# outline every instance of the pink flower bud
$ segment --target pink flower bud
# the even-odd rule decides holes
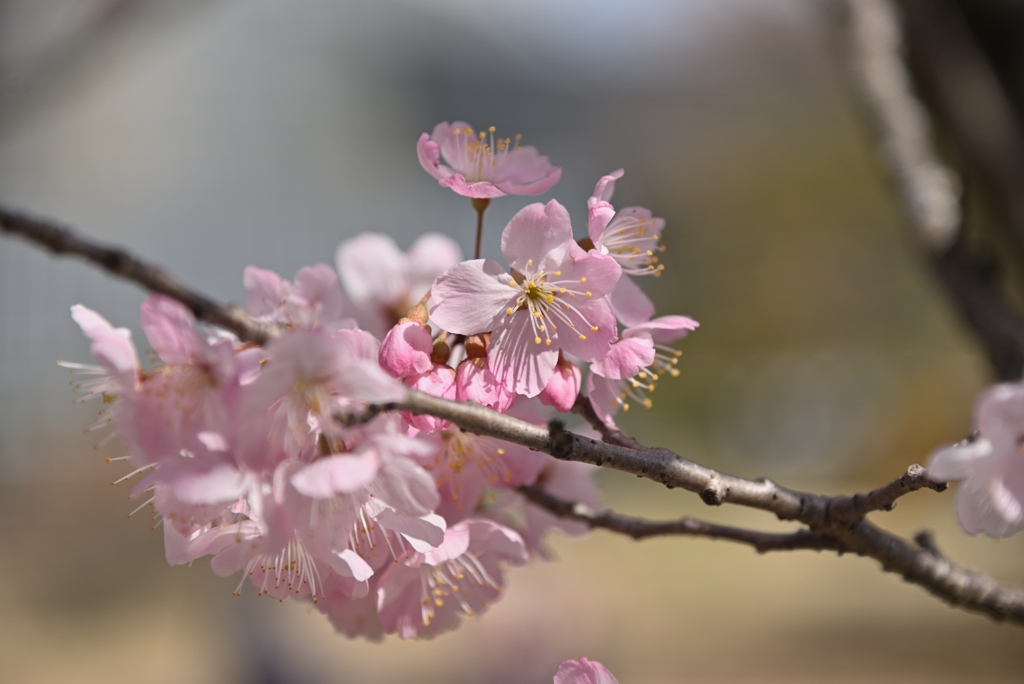
[[[560,412],[567,412],[571,410],[579,393],[581,385],[581,374],[579,369],[571,363],[562,359],[557,365],[554,373],[545,388],[538,396],[541,403],[555,408]]]
[[[456,383],[460,399],[464,401],[472,401],[491,408],[496,411],[504,413],[510,407],[516,398],[516,394],[497,381],[489,367],[486,358],[468,358],[459,365],[456,377]]]
[[[429,330],[418,323],[408,320],[399,323],[389,331],[381,346],[378,359],[380,365],[388,374],[398,378],[425,373],[432,368],[431,355],[433,344]]]
[[[407,386],[431,395],[455,401],[457,395],[454,370],[448,366],[438,364],[425,373],[409,377],[405,382]],[[430,433],[450,427],[450,422],[436,417],[425,415],[415,415],[404,411],[400,414],[408,424],[424,433]]]

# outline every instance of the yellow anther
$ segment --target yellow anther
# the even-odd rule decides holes
[[[535,337],[535,343],[539,345],[541,343],[541,339],[538,335],[538,337]]]
[[[556,277],[560,277],[561,275],[561,271],[559,270],[560,271],[555,271],[554,274]]]
[[[648,398],[645,398],[644,403],[645,408],[646,408],[650,409],[652,405],[652,401]]]
[[[551,339],[549,338],[547,339],[546,340],[546,345],[549,346],[550,346],[551,342]]]
[[[586,277],[582,277],[580,281],[582,283],[586,283],[587,280]]]
[[[533,264],[533,260],[531,259],[529,259],[527,264],[528,266],[532,266]]]
[[[514,312],[513,308],[509,307],[506,310],[506,311],[508,315],[512,315]]]
[[[492,133],[496,131],[496,127],[492,126],[490,126],[488,130]]]
[[[579,337],[580,340],[586,340],[586,336],[582,334],[580,334]]]
[[[591,298],[592,297],[592,293],[589,291],[588,290],[585,294],[585,295],[587,298]]]
[[[592,325],[591,330],[595,332],[598,331],[598,326],[593,326]]]

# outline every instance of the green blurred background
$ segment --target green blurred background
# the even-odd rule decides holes
[[[712,467],[821,492],[850,492],[879,484],[969,432],[973,399],[991,379],[986,363],[914,250],[872,139],[845,85],[831,21],[821,4],[782,0],[479,3],[467,0],[295,1],[2,0],[0,6],[0,196],[4,203],[66,222],[95,237],[125,245],[221,300],[241,300],[243,267],[252,263],[289,276],[303,264],[331,262],[337,242],[367,229],[388,232],[405,248],[423,230],[445,231],[470,250],[474,216],[467,200],[436,186],[415,161],[414,140],[439,121],[460,119],[523,137],[565,170],[549,194],[568,207],[583,237],[586,199],[599,176],[624,166],[615,205],[643,204],[667,220],[664,278],[643,281],[662,312],[692,315],[702,327],[681,344],[680,377],[659,384],[652,409],[623,416],[626,431]],[[148,520],[127,519],[126,485],[110,486],[123,469],[103,462],[124,450],[115,443],[94,452],[97,435],[82,435],[97,409],[76,405],[58,359],[88,361],[88,346],[67,313],[79,301],[134,330],[143,293],[74,261],[56,260],[6,238],[0,252],[0,556],[0,680],[24,682],[549,682],[559,660],[584,656],[605,662],[622,682],[1020,681],[1024,657],[1021,630],[951,609],[868,560],[807,552],[761,556],[729,543],[682,539],[635,542],[603,532],[552,543],[562,560],[513,571],[505,600],[434,642],[348,642],[306,606],[231,595],[235,581],[216,578],[205,565],[170,568]],[[907,537],[927,527],[950,556],[1006,581],[1024,582],[1024,541],[968,538],[955,526],[954,493],[921,492],[878,521]],[[706,508],[697,497],[611,472],[599,476],[611,509],[660,519],[687,514],[769,530],[789,528],[755,511]],[[497,257],[500,228],[529,198],[496,199],[488,213],[483,251]]]

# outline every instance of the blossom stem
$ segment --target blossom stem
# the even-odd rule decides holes
[[[488,208],[490,202],[490,198],[473,198],[472,201],[473,206],[477,213],[476,240],[474,254],[474,259],[480,259],[480,252],[484,211]]]

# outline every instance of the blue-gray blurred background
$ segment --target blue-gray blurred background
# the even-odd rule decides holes
[[[252,263],[290,277],[301,265],[332,261],[338,242],[362,231],[384,231],[406,248],[421,231],[443,231],[471,250],[474,215],[468,201],[437,185],[416,163],[414,141],[440,121],[460,119],[510,135],[519,133],[565,171],[549,194],[567,206],[583,237],[586,199],[599,176],[624,166],[615,204],[643,204],[667,220],[664,278],[643,283],[663,312],[692,315],[702,327],[682,344],[681,376],[658,386],[654,409],[623,418],[629,431],[713,467],[826,492],[847,492],[880,483],[970,430],[971,403],[990,377],[984,361],[915,253],[867,128],[846,88],[829,3],[788,0],[574,0],[491,3],[474,0],[1,0],[0,5],[0,201],[128,247],[221,301],[241,300],[243,267]],[[218,579],[205,565],[169,568],[148,519],[127,519],[126,485],[109,486],[124,470],[103,460],[123,452],[117,442],[93,452],[95,405],[73,406],[68,374],[55,360],[89,361],[88,346],[67,311],[79,301],[135,331],[143,292],[73,260],[57,260],[20,241],[0,239],[0,622],[0,680],[23,682],[421,682],[522,684],[549,681],[559,660],[585,655],[608,665],[622,682],[1019,681],[1024,659],[1019,630],[950,609],[865,560],[802,552],[764,556],[721,542],[681,539],[634,542],[604,533],[554,543],[562,561],[515,570],[504,602],[433,642],[349,643],[306,606],[231,595],[235,581]],[[884,522],[904,535],[929,527],[950,555],[1009,581],[1024,581],[1024,543],[967,538],[955,525],[952,494],[923,493],[903,500]],[[613,473],[600,474],[609,505],[620,511],[664,518],[688,514],[766,529],[786,529],[754,511],[706,509],[697,498]],[[484,253],[497,257],[501,227],[529,198],[495,199],[486,217]]]

